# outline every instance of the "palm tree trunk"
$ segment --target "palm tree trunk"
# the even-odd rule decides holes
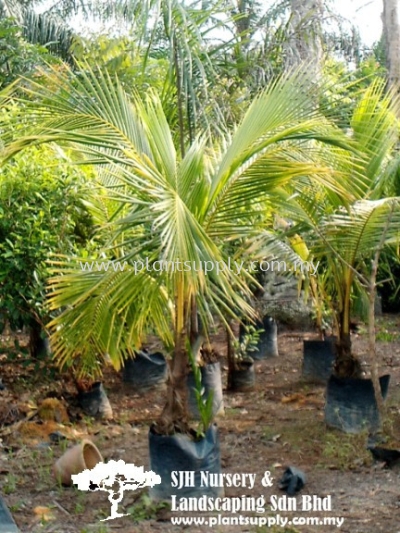
[[[337,358],[338,360],[342,359],[346,359],[351,357],[351,337],[349,331],[344,331],[342,326],[339,332],[337,347]]]
[[[399,10],[398,0],[383,0],[383,11],[382,16],[384,41],[385,43],[386,59],[388,71],[389,85],[394,87],[396,90],[400,90],[400,33]]]
[[[177,291],[175,307],[175,344],[174,355],[167,384],[167,399],[166,404],[157,423],[157,429],[160,433],[165,435],[175,433],[176,431],[185,433],[189,431],[187,405],[187,387],[188,357],[187,350],[185,345],[186,339],[185,308],[186,302],[184,287],[184,282],[181,276],[177,284]]]
[[[337,348],[337,366],[344,367],[346,362],[351,358],[351,347],[350,324],[350,310],[351,296],[350,294],[352,282],[350,271],[346,273],[348,274],[344,276],[345,280],[345,284],[343,288],[343,307],[340,313],[338,337]]]
[[[228,390],[232,390],[232,375],[235,370],[236,366],[235,363],[234,350],[232,340],[232,334],[230,329],[227,325],[226,329],[227,349],[228,372],[228,379],[227,388]]]
[[[347,358],[351,356],[352,344],[351,346],[350,323],[350,300],[344,303],[344,308],[340,314],[339,329],[337,349],[337,354],[338,358]]]
[[[285,47],[286,56],[285,61],[287,69],[297,67],[303,63],[307,63],[317,79],[321,76],[322,45],[322,25],[323,3],[321,0],[290,0],[290,22],[291,34]]]
[[[352,351],[350,328],[351,296],[351,289],[353,282],[353,276],[350,270],[344,274],[345,284],[343,291],[343,307],[340,315],[338,337],[336,345],[336,351],[335,372],[338,377],[349,378],[361,378],[362,374],[361,364],[355,356],[353,356]]]
[[[343,378],[362,378],[362,369],[359,361],[352,353],[352,347],[350,330],[348,321],[344,312],[342,314],[339,327],[338,338],[336,345],[336,358],[334,370],[336,375]]]

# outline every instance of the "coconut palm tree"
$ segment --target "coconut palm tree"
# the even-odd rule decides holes
[[[240,123],[229,135],[219,138],[211,137],[207,131],[195,138],[183,156],[177,149],[159,98],[150,91],[146,100],[128,98],[118,83],[102,72],[85,66],[76,75],[68,69],[49,72],[47,84],[24,81],[18,89],[27,95],[16,99],[25,111],[21,114],[20,137],[4,148],[5,159],[30,146],[50,142],[70,147],[79,163],[93,165],[99,172],[99,186],[119,207],[105,229],[111,237],[100,258],[109,259],[108,268],[82,270],[78,259],[64,258],[54,263],[55,273],[50,285],[49,296],[50,306],[57,315],[50,325],[55,356],[60,365],[73,363],[79,356],[84,371],[96,364],[97,354],[108,353],[118,369],[127,353],[139,347],[148,331],[154,331],[173,352],[166,406],[158,423],[159,431],[165,433],[187,429],[185,399],[191,300],[194,296],[206,327],[216,313],[225,321],[227,316],[255,316],[248,302],[250,273],[222,267],[230,262],[225,244],[251,239],[258,229],[276,189],[306,177],[330,188],[332,195],[345,194],[341,178],[332,168],[329,157],[321,160],[320,141],[334,145],[338,154],[347,146],[346,138],[318,112],[308,89],[312,86],[304,72],[299,71],[275,81],[251,104]],[[160,271],[160,260],[170,267]],[[120,266],[125,260],[124,272]]]
[[[398,139],[398,97],[393,93],[385,94],[385,82],[377,79],[363,94],[354,111],[349,134],[357,146],[358,153],[346,161],[342,160],[343,166],[339,169],[347,179],[354,199],[343,204],[341,196],[332,196],[328,190],[314,184],[304,183],[301,189],[297,183],[296,191],[291,186],[284,188],[279,206],[294,223],[290,229],[277,236],[267,232],[259,239],[265,239],[266,249],[285,255],[291,261],[320,261],[319,268],[312,291],[319,292],[333,312],[338,335],[336,368],[339,375],[350,377],[360,373],[359,362],[352,356],[350,331],[352,304],[358,299],[368,305],[368,294],[372,290],[369,282],[372,262],[376,250],[392,244],[399,235],[400,225],[399,197],[393,195],[399,160],[392,155]]]

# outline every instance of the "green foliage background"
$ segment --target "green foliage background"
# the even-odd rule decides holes
[[[34,147],[0,168],[0,254],[2,259],[0,265],[0,308],[4,317],[8,317],[12,328],[18,328],[31,324],[33,320],[46,323],[47,315],[45,303],[45,287],[50,267],[48,261],[55,254],[71,254],[84,245],[91,237],[94,229],[91,217],[81,199],[89,193],[85,173],[71,164],[61,153],[57,153],[50,147]]]

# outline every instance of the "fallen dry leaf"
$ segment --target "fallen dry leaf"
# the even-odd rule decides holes
[[[294,393],[294,394],[286,396],[284,396],[281,398],[281,402],[284,403],[301,402],[301,403],[305,402],[306,399],[304,395],[299,393]]]
[[[38,518],[39,519],[43,521],[49,521],[53,519],[54,519],[54,515],[52,513],[50,508],[42,506],[38,506],[33,509],[34,513]]]

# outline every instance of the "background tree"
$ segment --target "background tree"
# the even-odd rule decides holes
[[[323,11],[323,4],[321,0],[290,0],[290,18],[289,22],[290,34],[285,46],[286,64],[286,68],[291,68],[306,62],[313,70],[318,79],[321,73],[321,66],[323,51],[322,23]]]
[[[8,18],[14,21],[21,30],[23,39],[32,44],[36,44],[44,47],[50,52],[61,57],[65,60],[71,61],[70,48],[74,39],[74,33],[67,24],[66,17],[76,10],[76,4],[73,2],[66,2],[56,3],[54,7],[40,13],[37,12],[37,8],[43,3],[39,0],[34,0],[25,2],[22,0],[0,0],[0,19]],[[64,8],[62,14],[56,9],[61,6]]]
[[[39,45],[34,45],[26,41],[23,37],[21,29],[13,19],[8,18],[0,19],[0,89],[8,85],[21,75],[28,76],[32,74],[38,75],[39,68],[44,68],[48,63],[53,64],[57,62],[57,58],[51,55],[46,48]]]
[[[383,11],[382,15],[384,43],[388,72],[388,78],[389,84],[399,90],[400,82],[400,29],[399,8],[399,4],[397,0],[383,0]]]

